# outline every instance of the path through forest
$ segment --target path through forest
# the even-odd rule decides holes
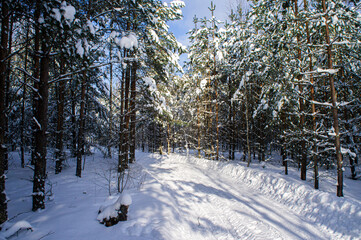
[[[108,228],[97,221],[98,209],[117,200],[116,185],[116,174],[110,175],[109,169],[114,169],[116,162],[103,157],[99,151],[88,157],[82,178],[75,177],[75,160],[69,160],[69,164],[61,174],[55,175],[53,170],[48,172],[49,178],[47,188],[53,194],[47,198],[45,210],[31,212],[31,197],[32,185],[29,180],[33,174],[31,168],[21,168],[17,154],[12,154],[7,187],[7,191],[10,198],[9,206],[10,226],[16,222],[27,221],[33,228],[33,232],[25,231],[18,233],[14,239],[33,240],[37,239],[54,240],[62,239],[93,240],[103,239],[148,240],[172,240],[271,239],[313,239],[361,239],[359,224],[361,220],[361,202],[353,197],[337,198],[334,193],[314,190],[304,182],[296,179],[298,173],[296,169],[292,170],[289,176],[283,176],[279,169],[268,164],[264,166],[254,163],[249,169],[239,162],[217,162],[179,154],[162,155],[137,152],[137,162],[130,165],[130,177],[125,192],[131,195],[133,202],[130,206],[128,220]],[[360,183],[346,179],[346,194],[359,195]],[[108,196],[109,186],[112,194]]]
[[[171,157],[164,157],[155,162],[143,161],[148,173],[154,179],[143,187],[148,188],[154,188],[157,183],[162,191],[155,191],[161,195],[156,197],[162,199],[173,207],[177,215],[176,222],[172,223],[174,228],[184,228],[176,231],[184,236],[177,236],[181,239],[330,239],[329,233],[325,233],[308,220],[298,215],[289,208],[267,197],[255,190],[229,176],[226,176],[183,160],[186,158],[178,155],[171,155]],[[164,229],[164,233],[170,231]]]

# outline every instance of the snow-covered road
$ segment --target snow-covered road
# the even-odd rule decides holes
[[[137,152],[137,162],[130,165],[130,172],[126,192],[131,195],[133,202],[130,206],[128,220],[108,228],[96,221],[99,207],[115,202],[118,197],[116,190],[116,173],[110,178],[109,169],[114,169],[116,161],[112,162],[98,153],[88,158],[86,167],[82,178],[75,177],[75,161],[59,175],[49,172],[49,183],[53,192],[52,199],[47,200],[45,210],[35,212],[31,212],[31,198],[32,184],[29,180],[33,174],[30,168],[21,168],[19,159],[15,158],[8,175],[7,193],[10,197],[9,214],[11,221],[7,223],[9,227],[19,221],[27,221],[33,228],[34,232],[24,231],[16,235],[16,239],[34,240],[39,239],[52,240],[65,239],[88,240],[198,240],[227,239],[231,240],[260,239],[284,239],[288,240],[307,239],[313,240],[324,239],[361,240],[361,200],[355,197],[360,195],[360,182],[345,179],[345,191],[348,197],[340,198],[327,191],[313,189],[309,182],[299,181],[297,169],[290,169],[290,175],[284,176],[278,167],[269,165],[265,166],[253,163],[249,169],[239,162],[218,162],[175,154],[167,156]],[[108,196],[109,186],[113,196]],[[327,186],[325,180],[321,186]]]
[[[281,204],[229,176],[222,175],[212,170],[186,161],[184,156],[172,155],[168,157],[162,157],[154,163],[141,158],[142,163],[150,176],[150,180],[145,183],[142,190],[146,195],[150,194],[160,202],[150,200],[152,207],[146,209],[153,212],[151,217],[158,216],[159,220],[164,218],[170,220],[166,225],[161,220],[156,228],[154,225],[152,229],[157,229],[155,238],[174,239],[332,239],[329,234],[324,232],[308,220],[292,211],[289,207]],[[166,209],[158,204],[166,204]]]

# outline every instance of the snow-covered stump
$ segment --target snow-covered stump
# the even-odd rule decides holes
[[[116,224],[120,221],[126,221],[129,207],[132,202],[131,196],[128,194],[124,194],[119,197],[116,202],[110,205],[100,207],[98,214],[97,220],[102,224],[104,224],[107,228]]]
[[[30,230],[32,233],[33,229],[33,228],[29,222],[25,221],[18,221],[10,227],[6,228],[5,226],[4,229],[5,229],[4,231],[0,231],[0,240],[4,240],[16,235],[17,234],[21,231],[26,231]]]

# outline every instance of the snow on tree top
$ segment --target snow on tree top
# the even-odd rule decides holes
[[[138,48],[138,42],[136,34],[134,32],[130,32],[128,36],[124,36],[119,40],[115,42],[122,48],[130,49],[137,48]]]
[[[170,3],[172,7],[179,7],[180,8],[185,7],[185,5],[184,1],[178,0],[174,0]]]
[[[76,10],[73,6],[69,4],[69,6],[64,0],[61,5],[62,6],[61,9],[63,11],[63,15],[65,19],[71,22],[74,20],[75,16]]]

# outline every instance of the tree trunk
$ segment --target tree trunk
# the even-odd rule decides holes
[[[300,95],[299,102],[300,120],[300,129],[302,138],[301,141],[301,180],[306,180],[307,162],[307,154],[305,146],[304,133],[305,120],[304,109],[304,101],[302,96],[303,92],[303,87],[301,82],[302,78],[303,77],[299,74],[297,78],[299,83],[298,83]],[[300,41],[300,37],[298,33],[297,35],[297,57],[300,62],[302,60],[301,57]],[[298,1],[296,0],[292,0],[294,1],[294,6],[295,16],[297,19],[298,15]],[[300,71],[302,71],[301,68]]]
[[[200,111],[201,101],[199,95],[197,97],[197,133],[198,131],[197,142],[198,158],[202,157],[201,156],[201,146],[200,142],[201,138],[201,130],[200,115]]]
[[[5,104],[5,109],[9,109],[10,105],[10,87],[11,63],[11,56],[7,60],[6,77]],[[10,26],[10,28],[8,36],[9,37],[8,41],[8,45],[7,52],[8,50],[7,56],[11,55],[12,47],[13,26],[13,17],[9,16]],[[7,148],[8,149],[9,143],[9,131],[8,118],[5,118],[5,144]],[[8,170],[8,150],[5,152],[5,170]]]
[[[247,150],[248,156],[247,167],[249,167],[251,162],[251,149],[249,137],[250,128],[249,127],[249,119],[248,100],[247,85],[245,85],[245,96],[246,114],[246,132]]]
[[[111,158],[112,158],[111,147],[112,147],[113,125],[113,121],[112,117],[113,111],[112,112],[113,98],[113,92],[112,94],[113,88],[113,74],[112,55],[112,46],[111,43],[109,48],[110,64],[110,75],[109,94],[109,133],[107,141],[108,141],[107,145],[108,151],[108,157]]]
[[[64,99],[65,91],[65,81],[63,80],[59,82],[58,90],[57,117],[57,124],[56,141],[55,160],[56,158],[55,174],[57,174],[61,172],[62,168],[62,163],[64,159],[63,144],[63,135],[64,129],[63,128],[64,122],[64,111],[65,97]],[[65,72],[65,61],[64,57],[61,57],[60,64],[60,74],[66,73]]]
[[[23,75],[23,87],[21,111],[21,137],[20,135],[21,141],[20,151],[21,163],[21,167],[24,168],[25,166],[25,131],[26,127],[25,126],[25,110],[26,96],[26,92],[27,76],[25,72]],[[24,70],[27,71],[28,59],[28,48],[27,46],[25,50],[24,63]],[[26,42],[30,41],[29,40],[29,34],[30,26],[27,26],[26,37]]]
[[[0,224],[4,223],[8,219],[7,206],[7,199],[5,191],[5,155],[7,150],[5,144],[5,134],[6,125],[5,102],[6,68],[6,59],[8,55],[8,50],[9,18],[9,5],[8,1],[2,1],[2,11],[1,37],[0,60]]]
[[[341,153],[341,147],[339,129],[338,117],[337,104],[336,93],[333,74],[329,74],[329,82],[331,91],[332,109],[333,121],[333,125],[335,133],[335,144],[337,164],[337,196],[342,198],[343,194],[343,171],[342,169],[343,161]],[[333,69],[332,54],[332,47],[330,41],[330,36],[328,22],[328,16],[327,11],[326,4],[325,0],[322,0],[322,6],[324,14],[325,22],[325,38],[327,46],[328,65],[328,69]]]
[[[135,153],[136,143],[135,139],[136,135],[136,91],[137,71],[137,62],[135,61],[134,60],[131,66],[131,86],[130,107],[130,156],[129,162],[134,164],[135,160]]]
[[[170,125],[168,122],[167,127],[167,154],[169,155],[171,151],[171,143],[170,145],[171,138]]]
[[[33,85],[33,114],[34,118],[36,116],[36,112],[39,96],[38,90],[39,88],[40,64],[40,31],[39,26],[38,24],[34,24],[35,31],[34,40],[34,57],[33,55],[34,63],[34,67],[33,78],[35,79]],[[31,159],[31,164],[35,166],[35,135],[37,127],[35,122],[33,120],[32,125],[32,130],[33,134],[32,138]],[[40,13],[41,1],[37,0],[36,4],[36,8],[34,14],[34,18],[37,23],[40,17]]]
[[[122,155],[122,168],[123,170],[128,168],[129,154],[129,124],[130,120],[129,105],[129,99],[131,72],[131,67],[129,62],[128,61],[126,68],[125,78],[124,99],[124,123],[123,134]]]
[[[315,96],[314,79],[312,74],[310,74],[311,89],[310,93],[312,104],[311,102],[312,120],[313,140],[313,150],[312,157],[314,165],[314,187],[315,189],[319,189],[319,180],[318,167],[318,163],[316,153],[317,153],[316,134],[316,114],[315,105],[314,100],[315,102]],[[309,28],[309,22],[307,19],[306,24],[307,44],[311,46],[311,40]],[[311,52],[309,52],[309,70],[311,73],[313,69],[312,56]],[[304,7],[306,12],[308,12],[308,1],[304,0]]]
[[[50,49],[48,45],[49,41],[48,35],[43,27],[41,33],[42,45],[42,54],[40,64],[39,98],[38,97],[35,121],[37,128],[35,134],[35,151],[34,155],[35,159],[35,164],[33,188],[33,211],[45,208],[45,189],[46,169],[46,157],[47,137],[46,133],[47,129],[47,121],[48,99],[48,90],[49,70],[49,66],[50,58],[49,60]]]
[[[81,96],[79,122],[78,140],[77,153],[76,177],[81,177],[82,165],[82,157],[84,153],[84,133],[85,113],[85,107],[86,87],[86,83],[87,73],[85,69],[82,74],[81,89]]]
[[[288,164],[286,151],[285,146],[285,141],[284,137],[282,137],[281,150],[282,161],[285,171],[285,175],[288,175]],[[281,121],[282,131],[285,131],[285,126],[286,122],[284,110],[282,110],[281,113]]]
[[[124,137],[124,103],[125,77],[125,71],[123,68],[122,72],[121,85],[121,96],[120,117],[120,121],[119,140],[118,159],[118,173],[120,173],[124,170],[123,167],[123,161],[124,155],[123,151]]]
[[[70,90],[71,98],[71,121],[72,125],[71,141],[71,153],[73,157],[76,157],[77,153],[77,135],[76,131],[77,127],[76,118],[76,99],[75,92],[76,84],[74,79],[72,77]]]

